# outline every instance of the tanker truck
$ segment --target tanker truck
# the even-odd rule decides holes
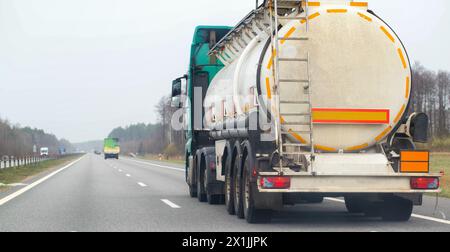
[[[393,29],[368,7],[368,3],[340,0],[319,2],[266,0],[234,27],[208,26],[197,27],[191,48],[190,63],[188,73],[172,82],[172,106],[179,108],[182,115],[174,122],[183,121],[187,141],[185,174],[190,196],[211,204],[224,204],[228,213],[253,223],[270,221],[273,212],[285,206],[303,203],[320,203],[327,197],[343,197],[349,213],[381,218],[386,221],[409,221],[415,205],[421,205],[423,193],[440,193],[440,174],[431,173],[429,167],[429,151],[416,148],[419,143],[427,143],[428,115],[409,110],[412,89],[421,86],[412,86],[410,61],[404,45]]]

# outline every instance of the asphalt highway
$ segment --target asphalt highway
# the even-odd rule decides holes
[[[402,223],[385,222],[380,219],[348,214],[341,199],[327,199],[321,204],[309,204],[287,207],[282,211],[275,214],[272,223],[251,225],[228,214],[222,205],[215,206],[207,205],[189,197],[184,179],[184,169],[179,165],[134,159],[122,158],[118,160],[105,160],[100,156],[88,154],[75,162],[38,177],[31,181],[0,194],[0,231],[61,231],[65,232],[98,231],[197,231],[210,232],[219,231],[244,232],[289,231],[312,232],[323,231],[340,232],[351,231],[374,232],[397,231],[450,231],[450,221],[445,220],[450,216],[450,200],[439,198],[439,206],[435,208],[436,198],[426,196],[423,207],[415,207],[415,213],[410,222]]]

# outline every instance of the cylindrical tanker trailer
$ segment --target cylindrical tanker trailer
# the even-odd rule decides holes
[[[245,219],[250,223],[269,220],[272,212],[287,204],[322,202],[324,197],[344,197],[349,213],[363,213],[380,216],[387,220],[404,221],[409,219],[414,205],[421,204],[423,192],[439,192],[439,174],[431,174],[429,170],[429,151],[416,150],[416,143],[427,142],[428,117],[422,113],[409,113],[411,94],[412,84],[410,63],[404,45],[389,25],[368,8],[368,3],[339,0],[318,2],[266,0],[263,4],[249,14],[235,28],[219,27],[199,27],[194,37],[189,73],[173,83],[173,97],[176,104],[180,102],[179,96],[185,94],[188,98],[184,105],[187,122],[186,177],[191,196],[213,204],[224,202],[229,213]],[[183,77],[187,80],[187,88],[180,87]]]

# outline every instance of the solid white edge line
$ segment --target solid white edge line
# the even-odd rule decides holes
[[[442,219],[432,217],[416,214],[415,214],[410,215],[415,218],[431,221],[436,222],[443,224],[445,224],[450,225],[450,221]],[[342,203],[346,203],[344,202],[346,201],[338,199],[334,198],[325,198],[326,200],[331,201]]]
[[[182,207],[179,206],[167,199],[161,199],[162,203],[163,202],[172,208],[178,209]]]
[[[66,169],[72,166],[78,162],[82,159],[86,157],[87,156],[84,156],[80,158],[57,170],[46,176],[23,188],[7,196],[2,199],[0,199],[0,206],[1,206],[17,197],[21,195],[40,184],[47,180]]]
[[[138,186],[139,185],[142,187],[147,187],[147,185],[141,182],[138,182]]]
[[[165,168],[173,170],[180,171],[184,172],[185,170],[186,169],[171,167],[172,166],[167,166],[156,164],[149,162],[140,161],[136,160],[128,159],[121,159],[123,160],[127,160],[138,163],[154,166],[162,168]]]

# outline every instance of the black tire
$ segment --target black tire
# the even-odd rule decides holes
[[[204,172],[202,172],[201,167],[202,169],[201,162],[197,167],[197,173],[196,171],[197,179],[197,197],[199,202],[206,202],[207,200],[206,194],[204,186]]]
[[[385,199],[384,203],[383,203],[381,211],[381,215],[384,221],[399,222],[405,222],[410,220],[413,210],[413,202],[409,200],[397,197],[390,197],[386,199]]]
[[[353,197],[345,197],[345,204],[348,212],[352,214],[357,214],[364,213],[364,208],[365,202],[361,199]]]
[[[256,209],[254,202],[255,195],[257,192],[257,187],[255,182],[251,182],[250,178],[249,169],[249,162],[247,156],[243,169],[243,194],[242,192],[243,198],[243,208],[244,216],[247,222],[251,224],[262,223],[270,223],[272,216],[272,211],[270,210]]]
[[[239,219],[243,219],[244,217],[243,204],[242,196],[242,192],[241,188],[243,188],[242,185],[242,178],[240,175],[240,162],[239,158],[237,158],[234,165],[233,180],[234,190],[233,188],[234,194],[234,210],[236,215]]]
[[[195,198],[197,197],[197,189],[195,185],[193,186],[189,185],[189,193],[190,197]]]
[[[228,157],[227,160],[226,165],[225,184],[224,188],[225,192],[225,204],[227,212],[231,215],[235,215],[234,200],[234,179],[232,175],[232,171],[233,167],[231,167],[231,157]]]
[[[209,172],[208,174],[208,169],[204,169],[204,184],[203,188],[205,188],[206,196],[206,201],[211,205],[218,205],[222,203],[223,201],[223,195],[211,194],[208,190],[208,181],[210,181],[209,175],[211,174]]]

